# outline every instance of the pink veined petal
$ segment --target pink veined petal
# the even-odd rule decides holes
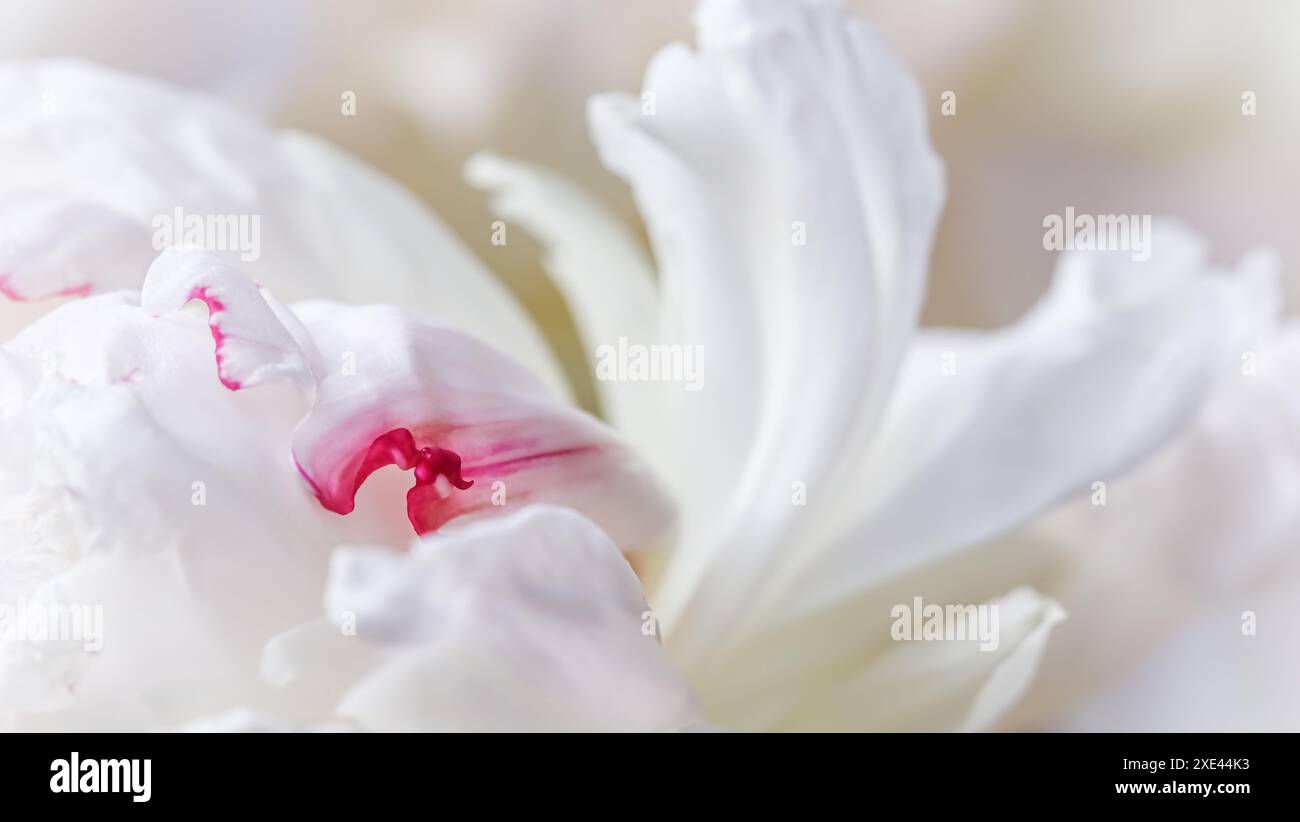
[[[193,300],[203,301],[209,311],[209,325],[215,345],[219,379],[228,389],[237,390],[280,376],[289,376],[309,386],[311,377],[300,334],[296,337],[286,325],[285,309],[277,307],[267,294],[215,254],[195,249],[168,248],[149,267],[142,293],[142,307],[155,317],[175,311]]]
[[[423,512],[443,497],[436,485],[440,479],[453,488],[465,491],[473,486],[473,481],[461,477],[461,458],[455,452],[432,446],[419,447],[409,429],[399,428],[377,437],[366,452],[355,473],[352,494],[338,497],[333,511],[345,514],[354,509],[356,492],[371,474],[388,465],[396,465],[403,470],[412,470],[416,483],[407,493],[407,508],[408,518],[420,533],[435,530],[436,526],[420,528]],[[323,501],[330,508],[330,502]]]
[[[660,536],[673,515],[670,503],[649,471],[612,432],[592,417],[555,399],[526,369],[473,338],[411,318],[388,306],[353,307],[316,302],[293,306],[319,347],[322,365],[315,405],[294,434],[293,452],[296,463],[325,507],[339,513],[352,512],[359,487],[378,469],[390,464],[414,472],[416,485],[407,493],[407,515],[418,534],[430,533],[457,517],[504,512],[534,501],[572,506],[598,523],[625,549],[647,546]]]
[[[312,409],[293,432],[292,454],[295,465],[323,506],[339,515],[354,512],[358,490],[374,472],[391,465],[413,473],[414,485],[406,494],[407,516],[417,533],[425,535],[462,516],[495,513],[534,501],[562,504],[586,514],[628,550],[653,544],[672,519],[672,507],[647,468],[601,422],[555,398],[526,368],[469,336],[415,319],[389,306],[352,307],[317,301],[286,309],[218,257],[196,249],[168,249],[150,268],[141,302],[156,317],[198,299],[208,305],[220,380],[233,391],[281,376],[293,377],[313,399]]]

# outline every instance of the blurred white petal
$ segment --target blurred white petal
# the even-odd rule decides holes
[[[943,196],[942,169],[928,143],[919,89],[870,30],[835,5],[725,2],[703,2],[697,14],[699,52],[671,45],[651,61],[642,100],[610,95],[592,100],[592,132],[606,165],[629,179],[646,218],[661,270],[662,336],[702,345],[709,365],[703,390],[666,407],[664,418],[675,435],[679,466],[673,474],[695,478],[685,494],[687,540],[658,593],[676,654],[691,660],[705,653],[776,563],[782,546],[799,537],[801,511],[788,504],[794,483],[805,483],[816,499],[823,479],[870,440],[919,308],[931,238]]]
[[[1176,226],[1157,226],[1151,261],[1130,263],[1126,253],[1065,255],[1060,263],[1052,290],[1023,320],[1007,329],[992,332],[926,333],[914,348],[876,453],[861,467],[875,475],[859,477],[865,503],[839,513],[859,518],[823,552],[819,552],[796,587],[806,608],[845,596],[887,576],[924,565],[1020,525],[1093,482],[1111,480],[1159,447],[1191,419],[1222,367],[1240,356],[1235,331],[1272,302],[1276,273],[1246,265],[1237,274],[1220,274],[1207,269],[1197,240]]]
[[[662,652],[637,578],[610,539],[579,515],[561,508],[534,505],[504,517],[482,521],[430,537],[405,554],[369,549],[343,549],[334,558],[325,606],[337,624],[332,649],[323,638],[312,643],[327,654],[317,661],[300,640],[290,661],[290,683],[294,668],[331,667],[351,653],[368,655],[368,670],[358,673],[337,707],[337,714],[370,730],[675,730],[698,724],[703,718],[687,684]],[[353,625],[355,636],[343,635],[342,627]]]
[[[999,638],[997,649],[983,650],[979,639],[898,643],[873,657],[856,675],[837,675],[823,684],[824,691],[807,693],[787,722],[797,728],[885,730],[979,730],[988,727],[1020,698],[1033,676],[1050,632],[1066,615],[1056,603],[1027,589],[1018,589],[983,606],[998,608]]]
[[[1285,661],[1287,639],[1275,631],[1279,621],[1289,624],[1284,600],[1297,583],[1294,535],[1300,531],[1300,331],[1292,322],[1280,328],[1261,326],[1257,340],[1242,340],[1237,360],[1224,367],[1212,398],[1189,428],[1154,458],[1109,486],[1105,507],[1080,499],[1017,535],[1017,539],[1066,570],[1055,592],[1080,619],[1079,625],[1067,624],[1046,658],[1042,678],[1017,716],[1019,724],[1125,727],[1137,710],[1137,690],[1127,689],[1102,697],[1117,681],[1168,676],[1176,663],[1188,665],[1188,681],[1170,692],[1168,709],[1133,727],[1260,729],[1269,710],[1283,723],[1296,716],[1296,706],[1279,698],[1295,691]],[[1226,699],[1213,717],[1175,716],[1181,695],[1190,698],[1251,681],[1251,695]],[[1258,637],[1242,636],[1242,613],[1256,610],[1260,626]],[[1189,636],[1204,636],[1203,663],[1191,664]],[[1110,707],[1087,711],[1078,706],[1092,698]],[[1240,662],[1241,678],[1230,672]]]
[[[1166,641],[1144,654],[1134,669],[1091,696],[1045,720],[1046,727],[1053,730],[1197,733],[1245,732],[1262,733],[1293,732],[1300,730],[1300,654],[1296,653],[1294,626],[1300,623],[1300,602],[1294,594],[1300,580],[1295,567],[1269,591],[1236,598],[1234,604],[1199,611],[1198,615]],[[1244,612],[1251,612],[1255,634],[1244,633]]]

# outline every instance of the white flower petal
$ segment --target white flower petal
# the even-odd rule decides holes
[[[857,520],[812,561],[789,590],[803,608],[820,608],[886,578],[939,559],[1022,524],[1045,509],[1097,481],[1109,481],[1164,443],[1194,416],[1220,369],[1239,358],[1242,326],[1275,300],[1275,271],[1246,263],[1233,276],[1207,270],[1199,258],[1199,245],[1173,226],[1160,226],[1152,243],[1158,255],[1168,251],[1172,257],[1147,268],[1117,255],[1066,255],[1050,294],[1020,322],[1003,332],[926,335],[915,348],[877,450],[867,468],[880,479],[863,478],[862,502],[840,512]],[[956,373],[943,370],[948,355]]]
[[[698,58],[680,46],[662,51],[650,64],[645,82],[646,91],[664,102],[653,118],[643,116],[638,102],[622,96],[595,97],[588,106],[592,135],[605,165],[631,182],[647,226],[658,265],[661,315],[654,338],[630,343],[697,346],[707,360],[702,391],[664,391],[663,422],[675,433],[660,437],[667,472],[682,483],[683,516],[688,531],[715,514],[730,495],[753,438],[761,370],[756,299],[746,254],[751,238],[729,225],[734,215],[743,215],[747,192],[740,189],[741,170],[756,167],[744,157],[748,140],[740,124],[729,118],[727,99]],[[700,168],[712,169],[709,179],[701,177]]]
[[[1013,535],[1038,554],[1054,558],[1061,583],[1051,590],[1078,618],[1065,626],[1044,662],[1041,678],[1014,719],[1021,725],[1052,725],[1080,710],[1077,704],[1143,669],[1166,664],[1149,661],[1154,653],[1172,660],[1187,653],[1171,646],[1192,641],[1175,638],[1190,632],[1223,639],[1223,657],[1261,668],[1252,674],[1259,698],[1248,700],[1259,712],[1223,710],[1213,718],[1224,726],[1259,727],[1267,702],[1288,687],[1284,665],[1267,672],[1264,659],[1281,648],[1280,637],[1262,627],[1283,621],[1280,600],[1300,583],[1295,567],[1295,534],[1300,532],[1300,326],[1293,322],[1280,329],[1260,327],[1260,334],[1222,374],[1212,398],[1192,425],[1153,458],[1108,487],[1105,507],[1081,498]],[[1173,706],[1202,692],[1199,672],[1168,698],[1171,710],[1133,727],[1175,724]],[[1250,651],[1233,646],[1244,611],[1256,611],[1261,630],[1250,641],[1269,650]],[[1111,728],[1135,718],[1133,707],[1117,707]],[[1279,716],[1292,715],[1296,708],[1279,706]],[[1184,728],[1198,727],[1189,715]]]
[[[560,391],[564,380],[533,325],[507,292],[416,199],[385,178],[320,141],[300,134],[275,132],[218,103],[146,80],[71,62],[33,61],[0,66],[0,194],[0,202],[25,211],[40,205],[25,218],[30,242],[19,245],[24,266],[10,289],[19,297],[109,290],[143,283],[146,264],[164,244],[183,244],[190,219],[199,220],[227,262],[245,268],[257,283],[288,299],[318,298],[390,302],[490,340]],[[245,219],[242,233],[212,218]],[[41,215],[63,215],[56,223]]]
[[[97,653],[51,654],[37,644],[10,641],[0,652],[0,681],[7,721],[20,727],[156,728],[239,703],[259,707],[257,665],[264,638],[313,614],[333,537],[346,536],[305,492],[284,453],[294,414],[260,413],[261,408],[222,388],[212,372],[212,343],[203,319],[190,314],[155,321],[120,293],[69,303],[34,323],[5,347],[7,367],[26,370],[22,379],[3,373],[0,434],[5,458],[0,468],[0,577],[6,602],[21,598],[53,605],[102,607],[103,649]]]
[[[189,300],[202,300],[208,307],[221,382],[233,391],[282,374],[295,377],[303,394],[312,398],[311,409],[294,431],[292,451],[294,463],[323,506],[339,515],[352,513],[359,488],[375,472],[390,465],[414,472],[414,485],[406,494],[406,515],[417,533],[427,533],[460,516],[499,512],[505,505],[544,501],[570,505],[590,515],[629,549],[648,548],[664,535],[673,518],[671,505],[647,469],[597,420],[553,397],[527,370],[467,335],[416,320],[389,306],[355,307],[319,302],[298,305],[296,312],[280,305],[216,256],[197,249],[168,249],[151,268],[144,290],[145,308],[156,315],[178,310]],[[387,534],[385,510],[373,538]]]
[[[11,300],[24,301],[59,296],[83,296],[91,291],[138,286],[144,269],[153,257],[147,227],[101,203],[74,201],[65,196],[39,191],[12,191],[0,197],[0,293]]]
[[[620,338],[645,345],[659,339],[659,305],[653,269],[640,245],[618,218],[583,190],[554,172],[482,153],[471,158],[464,171],[468,182],[491,193],[494,212],[520,223],[546,246],[545,266],[567,299],[590,356],[604,345],[616,346]],[[596,384],[606,416],[651,460],[661,455],[665,428],[662,411],[662,383],[598,379]]]
[[[926,138],[923,101],[918,86],[871,31],[836,4],[718,1],[703,2],[697,15],[699,54],[674,46],[659,53],[648,69],[642,101],[616,96],[594,99],[590,111],[594,138],[608,167],[630,179],[648,224],[662,274],[664,327],[703,345],[709,365],[703,392],[669,420],[681,432],[682,466],[708,487],[692,503],[708,517],[686,515],[686,526],[715,531],[674,562],[660,597],[676,654],[700,659],[777,565],[780,548],[798,539],[808,517],[789,502],[795,484],[818,487],[844,463],[852,464],[871,440],[920,306],[931,240],[943,196],[942,169]],[[706,450],[715,460],[695,468]]]
[[[353,687],[340,703],[338,714],[372,730],[678,730],[703,720],[690,689],[645,626],[654,624],[635,575],[614,544],[591,523],[569,510],[535,505],[505,517],[482,521],[423,541],[409,554],[347,549],[335,556],[327,596],[327,611],[337,619],[354,619],[358,635],[350,641],[386,645],[388,658]]]
[[[1039,727],[1056,730],[1185,733],[1271,733],[1300,731],[1300,655],[1296,651],[1294,627],[1300,620],[1300,599],[1296,595],[1300,577],[1293,563],[1290,573],[1261,591],[1204,611],[1161,645],[1144,654],[1133,669],[1113,678],[1107,687],[1064,710],[1041,719]],[[1254,617],[1247,634],[1244,616],[1247,610]]]
[[[276,310],[269,295],[212,253],[170,247],[150,266],[141,295],[142,307],[155,317],[176,311],[192,300],[201,301],[207,306],[219,377],[223,385],[234,391],[284,376],[295,379],[306,388],[311,387],[313,378],[309,364],[310,356],[304,351],[301,341],[306,334],[293,335],[285,324],[288,312]]]

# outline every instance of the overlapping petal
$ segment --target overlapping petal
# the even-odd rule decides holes
[[[101,609],[103,649],[86,653],[81,642],[31,641],[31,635],[11,634],[0,645],[0,687],[4,725],[26,728],[151,728],[184,721],[238,699],[270,709],[256,700],[258,651],[266,636],[312,615],[333,539],[352,531],[329,524],[329,516],[305,493],[283,454],[293,417],[263,412],[220,386],[212,371],[212,344],[201,318],[188,314],[153,321],[127,296],[114,294],[69,303],[35,322],[4,348],[8,371],[0,376],[0,448],[6,456],[0,468],[0,593],[8,606],[24,601],[34,624],[63,608]]]
[[[268,648],[268,661],[282,687],[363,728],[375,730],[679,730],[702,720],[698,703],[659,645],[655,622],[634,573],[611,540],[587,520],[567,509],[532,505],[500,518],[477,522],[425,539],[403,554],[373,549],[344,549],[334,558],[325,603],[332,625],[316,624],[276,639]]]
[[[785,546],[799,541],[807,520],[789,505],[793,488],[804,484],[815,496],[840,465],[853,465],[873,436],[924,293],[926,263],[943,193],[942,169],[926,138],[923,102],[915,82],[868,28],[851,19],[839,4],[720,1],[703,3],[697,15],[698,51],[674,45],[657,54],[648,69],[641,98],[607,94],[593,99],[589,113],[593,136],[605,165],[629,180],[645,217],[658,263],[661,316],[656,340],[701,345],[708,365],[702,392],[661,392],[665,437],[676,441],[665,458],[672,473],[694,477],[683,490],[685,529],[691,536],[675,559],[659,595],[676,652],[694,659],[719,637],[744,601],[752,597]]]
[[[855,507],[831,513],[829,532],[837,521],[849,524],[794,575],[788,588],[802,609],[822,606],[897,574],[929,564],[1021,524],[1095,482],[1111,480],[1160,447],[1193,418],[1221,370],[1240,357],[1243,330],[1277,303],[1276,267],[1267,259],[1250,257],[1233,273],[1218,272],[1205,262],[1203,244],[1183,228],[1158,224],[1152,261],[1135,264],[1125,253],[1068,255],[1062,259],[1051,292],[1015,326],[996,332],[926,332],[913,351],[879,443],[858,478]]]
[[[400,187],[321,141],[303,134],[276,132],[219,103],[150,81],[67,61],[11,62],[0,69],[0,194],[0,283],[11,297],[30,299],[55,294],[81,294],[142,285],[148,261],[165,245],[181,244],[189,234],[188,221],[201,220],[205,248],[246,269],[258,284],[287,299],[319,298],[393,303],[447,325],[492,337],[494,344],[559,391],[565,384],[540,335],[508,293],[435,217]]]
[[[355,307],[317,301],[285,309],[216,256],[200,250],[170,249],[151,267],[144,289],[146,308],[153,312],[173,311],[192,299],[207,303],[222,383],[235,390],[281,373],[299,378],[312,406],[294,432],[291,456],[323,507],[340,514],[352,513],[358,491],[369,476],[390,464],[413,473],[414,484],[405,495],[407,516],[418,534],[433,531],[457,517],[500,512],[505,506],[544,501],[568,505],[590,515],[628,549],[646,548],[666,534],[673,508],[652,475],[614,435],[593,418],[557,399],[526,369],[469,336],[421,321],[389,306]]]

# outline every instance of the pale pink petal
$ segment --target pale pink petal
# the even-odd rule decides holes
[[[590,516],[628,549],[648,547],[664,534],[672,518],[672,507],[647,468],[600,421],[554,397],[527,369],[469,336],[419,320],[389,306],[354,307],[316,301],[285,309],[213,254],[191,249],[169,249],[152,265],[144,290],[144,307],[155,315],[177,310],[191,299],[207,303],[220,380],[232,391],[279,376],[293,377],[315,401],[293,435],[292,454],[298,469],[324,507],[338,514],[352,513],[359,489],[373,473],[391,465],[412,473],[413,484],[406,492],[406,516],[418,534],[434,531],[459,516],[499,512],[508,506],[543,501],[570,506]]]
[[[530,502],[545,501],[573,507],[595,520],[626,548],[645,547],[664,534],[672,508],[648,469],[599,421],[553,397],[527,370],[473,338],[410,317],[388,306],[354,307],[318,302],[293,306],[318,345],[322,366],[315,406],[295,433],[293,451],[297,464],[324,506],[341,514],[352,511],[358,489],[374,471],[391,464],[413,472],[414,485],[407,494],[407,514],[417,532],[427,533],[460,516],[495,512]]]

